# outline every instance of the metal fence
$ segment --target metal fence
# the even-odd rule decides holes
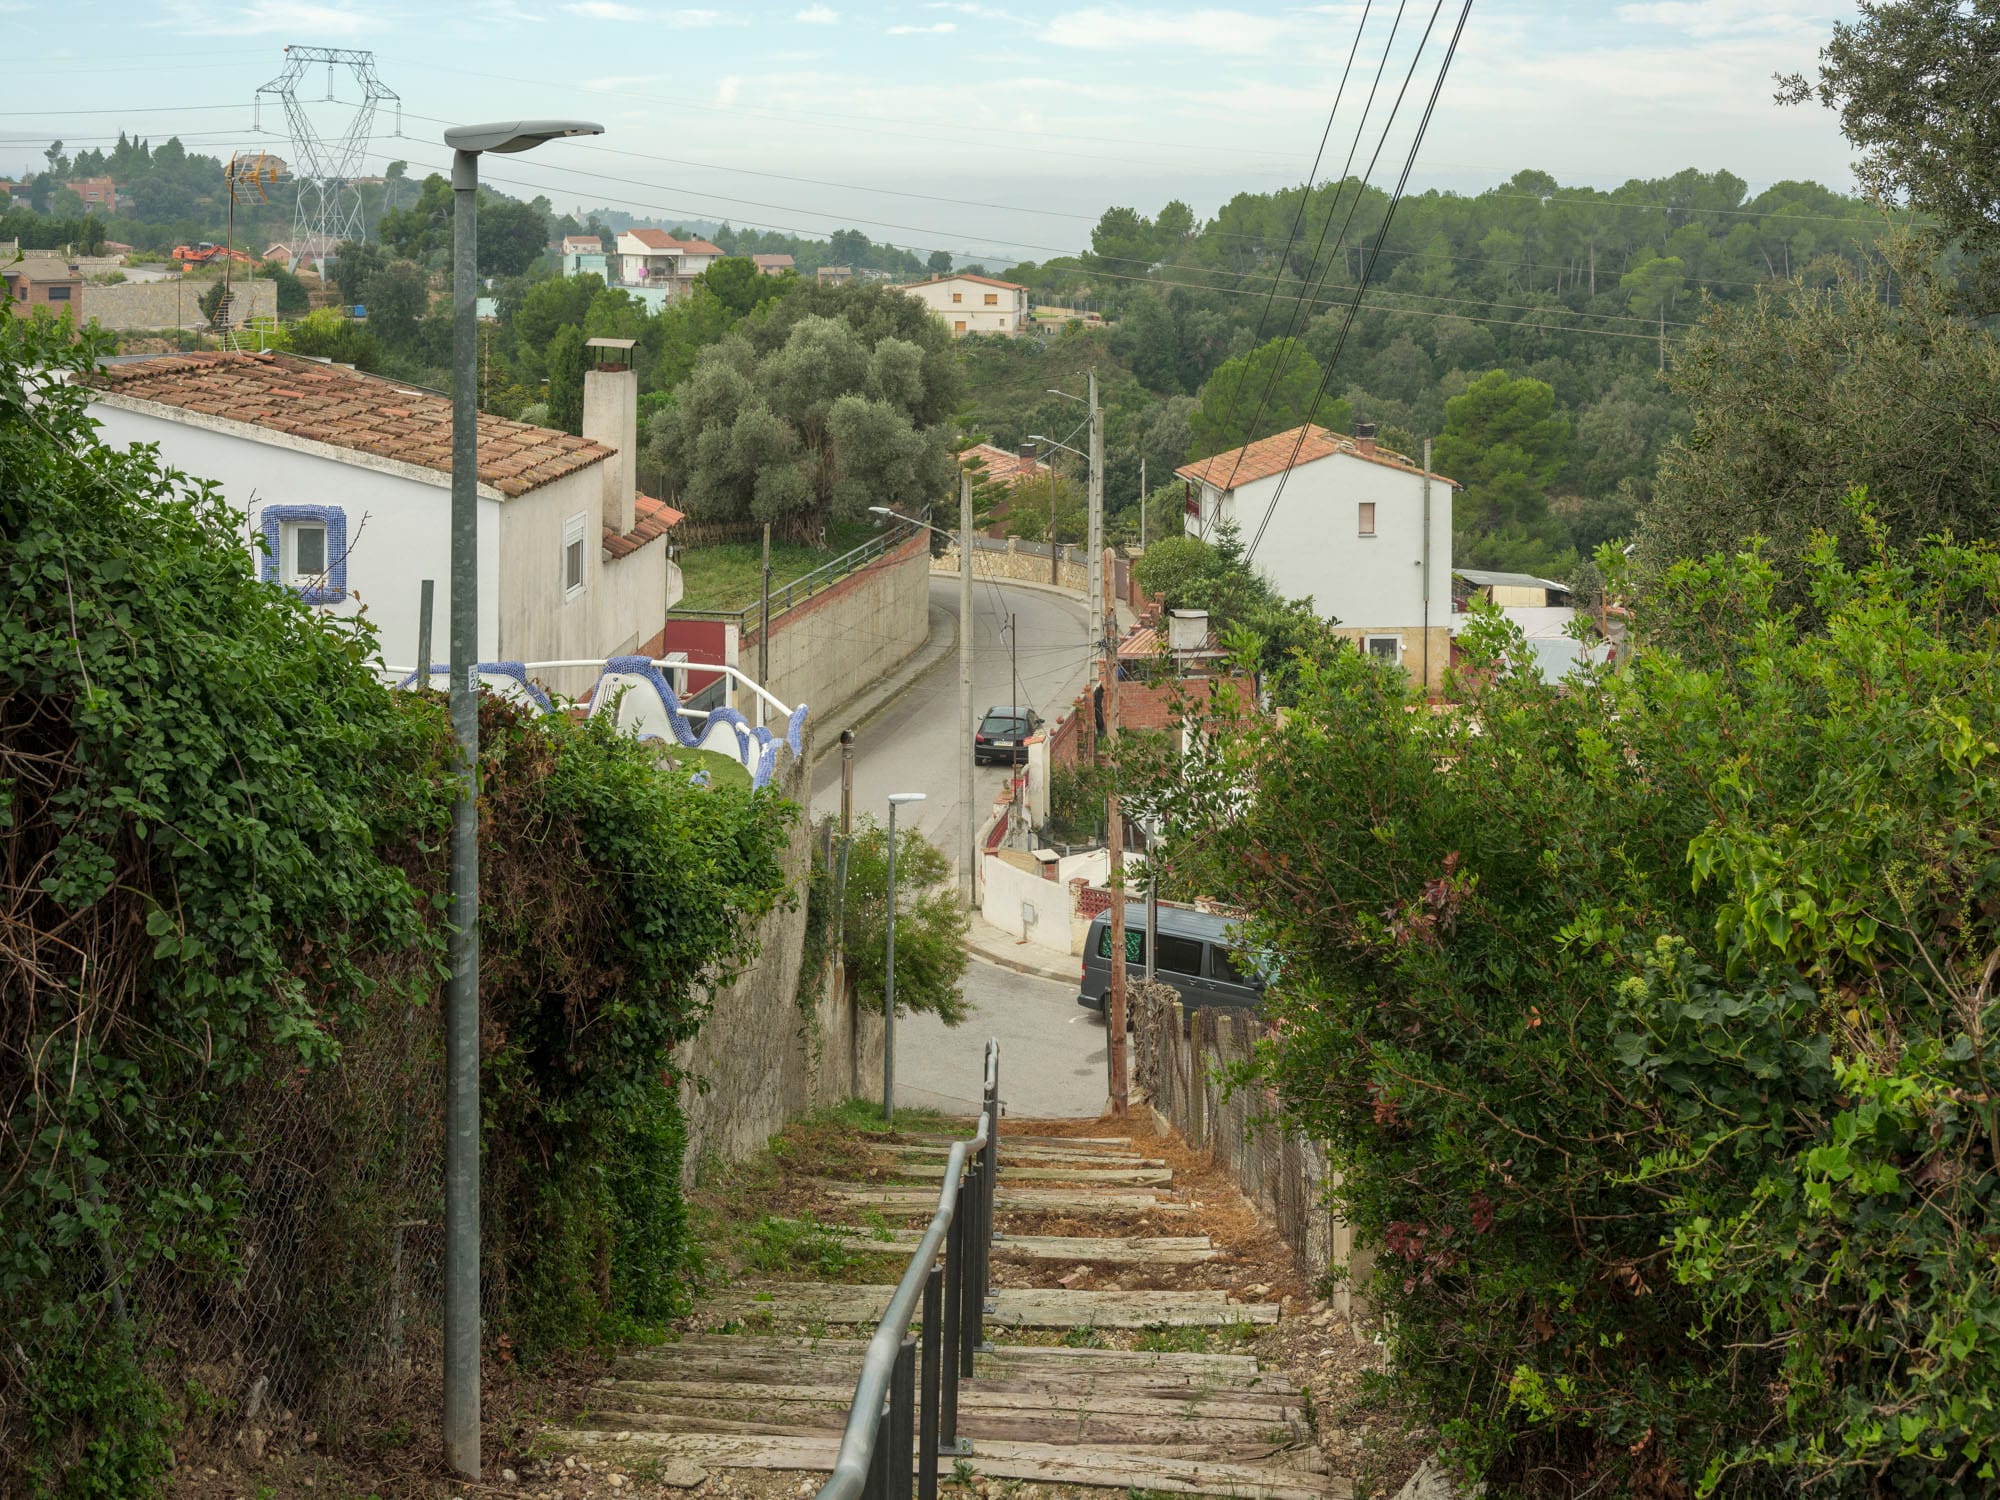
[[[769,599],[770,615],[773,620],[903,545],[912,536],[929,528],[916,521],[901,521],[860,546],[772,590]],[[668,617],[736,622],[740,635],[747,637],[752,629],[761,625],[764,603],[761,599],[739,610],[671,610]]]
[[[913,1489],[918,1500],[936,1500],[941,1455],[957,1459],[972,1451],[958,1436],[958,1382],[973,1375],[975,1353],[980,1352],[990,1279],[999,1112],[997,1040],[989,1040],[986,1051],[982,1114],[974,1136],[951,1146],[937,1208],[867,1348],[833,1473],[818,1492],[818,1500],[909,1500]],[[921,1306],[921,1351],[910,1330]]]
[[[1315,1281],[1331,1278],[1330,1301],[1342,1313],[1352,1310],[1351,1286],[1366,1272],[1369,1257],[1356,1254],[1351,1227],[1331,1210],[1328,1196],[1341,1182],[1320,1145],[1283,1128],[1273,1097],[1258,1085],[1231,1081],[1230,1071],[1252,1059],[1265,1027],[1258,1016],[1238,1009],[1187,1009],[1170,985],[1144,982],[1131,985],[1136,1082],[1154,1107],[1194,1149],[1205,1150],[1232,1171],[1243,1194],[1272,1219],[1292,1252],[1296,1269]]]

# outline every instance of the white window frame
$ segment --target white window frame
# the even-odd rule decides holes
[[[1374,538],[1377,534],[1377,521],[1378,517],[1377,502],[1357,502],[1357,536],[1364,538]]]
[[[559,566],[564,602],[572,601],[586,593],[588,584],[587,517],[580,512],[565,523]],[[577,567],[577,582],[571,583],[569,565],[572,548],[576,549]]]
[[[327,578],[331,570],[331,529],[325,521],[291,520],[281,524],[281,580],[290,587],[302,587]],[[299,564],[298,545],[300,535],[305,529],[320,532],[321,540],[322,565],[319,569],[307,571]]]
[[[1405,648],[1404,638],[1401,634],[1374,633],[1362,635],[1362,648],[1365,653],[1376,659],[1386,661],[1391,659],[1376,652],[1374,648],[1379,643],[1393,643],[1395,650],[1394,663],[1400,667],[1403,663]]]

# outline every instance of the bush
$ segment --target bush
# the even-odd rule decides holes
[[[898,1013],[921,1012],[936,1014],[948,1025],[958,1025],[970,1014],[958,988],[968,960],[964,944],[970,922],[954,887],[945,887],[952,870],[944,854],[916,829],[904,827],[897,832],[896,998]],[[863,999],[880,1009],[885,999],[887,915],[887,830],[865,816],[857,821],[849,860],[843,919],[845,951],[850,978]]]
[[[1460,1462],[1508,1494],[1951,1495],[1992,1492],[2000,1426],[2000,1306],[1989,1237],[2000,1192],[2000,1139],[1994,1125],[1996,910],[2000,910],[2000,640],[1988,621],[2000,593],[2000,554],[1936,542],[1899,556],[1863,512],[1869,555],[1854,567],[1826,537],[1809,549],[1805,578],[1823,634],[1772,605],[1780,579],[1754,554],[1678,564],[1662,580],[1681,651],[1654,650],[1566,695],[1540,682],[1518,637],[1489,617],[1464,635],[1480,684],[1460,715],[1415,714],[1408,685],[1350,652],[1306,665],[1288,721],[1209,741],[1172,792],[1176,864],[1257,913],[1250,936],[1278,956],[1263,1071],[1294,1124],[1331,1142],[1345,1170],[1344,1206],[1380,1253],[1372,1291],[1393,1328],[1397,1378],[1443,1428]]]

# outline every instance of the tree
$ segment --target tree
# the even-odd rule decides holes
[[[365,286],[364,302],[368,309],[368,321],[385,343],[394,348],[408,346],[414,339],[417,325],[428,311],[430,298],[428,274],[413,262],[393,261],[370,277]]]
[[[786,288],[781,278],[765,277],[749,257],[729,256],[717,260],[697,279],[735,319],[746,316],[765,302],[782,294]]]
[[[943,853],[914,827],[897,830],[896,1002],[898,1015],[917,1013],[935,1014],[948,1026],[958,1026],[970,1015],[959,987],[968,961],[965,943],[969,918],[947,882],[952,868]],[[880,1010],[885,1000],[887,912],[887,831],[868,815],[858,819],[849,857],[844,913],[845,941],[849,977],[862,999]]]
[[[339,291],[343,302],[349,305],[365,305],[365,292],[371,280],[389,264],[389,257],[381,245],[363,241],[343,241],[335,249],[332,260],[331,278]]]
[[[482,275],[506,276],[523,274],[543,258],[549,247],[549,201],[539,196],[530,203],[482,193],[480,201],[477,234],[478,268]]]
[[[1345,429],[1352,416],[1343,399],[1315,401],[1322,382],[1321,366],[1297,339],[1279,338],[1240,358],[1228,360],[1209,377],[1189,418],[1191,441],[1186,457],[1190,462],[1313,421],[1337,431]]]
[[[1523,570],[1566,573],[1574,561],[1568,537],[1548,512],[1546,488],[1561,469],[1570,442],[1570,421],[1557,411],[1553,389],[1545,382],[1493,369],[1445,404],[1446,424],[1433,453],[1436,468],[1466,488],[1454,506],[1454,559],[1466,563]]]
[[[933,250],[926,259],[926,268],[933,276],[945,276],[951,273],[954,259],[951,252],[943,250]]]
[[[552,425],[571,434],[580,434],[583,410],[583,392],[585,365],[583,331],[575,325],[565,325],[555,333],[546,353],[549,417]]]

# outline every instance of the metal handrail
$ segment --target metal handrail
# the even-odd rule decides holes
[[[771,613],[774,618],[848,575],[859,570],[875,557],[883,555],[906,542],[924,523],[906,523],[875,537],[773,590],[771,597]],[[669,610],[669,617],[738,621],[739,630],[747,631],[750,619],[761,614],[763,603],[759,600],[738,610]]]
[[[736,668],[718,663],[691,662],[672,658],[655,658],[652,664],[663,669],[676,668],[722,675],[745,687],[771,707],[781,719],[789,718],[792,709],[778,700],[752,677]],[[558,669],[603,668],[606,664],[605,658],[522,662],[520,666],[527,672]],[[414,673],[417,668],[385,664],[374,669],[378,676],[394,677],[399,680]],[[683,713],[705,713],[705,711],[684,709]]]
[[[999,1114],[999,1050],[996,1038],[986,1048],[982,1114],[974,1135],[951,1146],[936,1210],[868,1345],[832,1473],[820,1489],[816,1500],[910,1500],[913,1487],[918,1500],[936,1500],[939,1456],[963,1457],[972,1451],[957,1435],[959,1379],[971,1376],[988,1306]],[[923,1335],[921,1372],[910,1330],[921,1299]]]

